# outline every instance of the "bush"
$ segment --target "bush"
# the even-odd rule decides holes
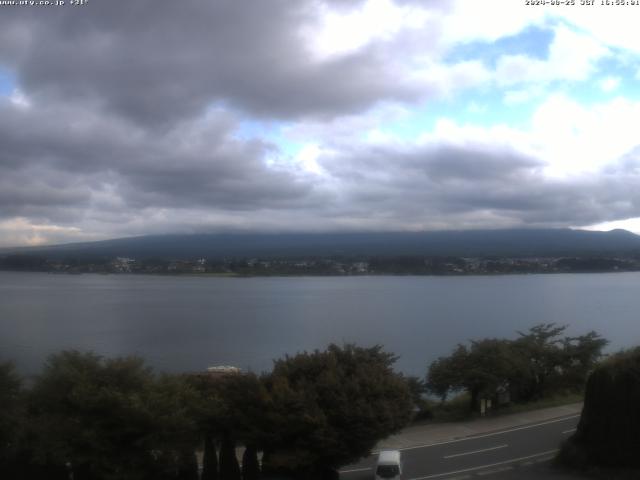
[[[575,434],[563,446],[558,459],[568,466],[579,467],[589,465],[612,467],[640,468],[640,347],[630,351],[619,353],[598,367],[590,376],[587,383],[583,412]]]

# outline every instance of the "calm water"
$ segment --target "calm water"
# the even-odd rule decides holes
[[[580,334],[594,329],[610,340],[612,349],[640,344],[640,273],[451,277],[214,278],[111,275],[61,275],[0,272],[0,359],[13,359],[23,373],[36,373],[48,354],[67,348],[89,349],[108,356],[138,353],[159,370],[178,371],[202,369],[210,365],[230,364],[258,371],[268,370],[273,359],[288,353],[325,347],[330,342],[354,342],[365,347],[378,343],[401,356],[396,365],[400,371],[423,376],[429,361],[450,351],[458,341],[492,336],[513,337],[517,331],[541,322],[556,322],[570,325],[568,334]]]

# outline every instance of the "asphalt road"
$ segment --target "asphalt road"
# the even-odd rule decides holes
[[[571,416],[451,441],[402,449],[403,467],[403,480],[458,480],[479,478],[500,480],[533,478],[548,479],[562,479],[579,478],[554,471],[549,466],[549,462],[554,456],[561,442],[575,431],[579,415]],[[373,479],[376,454],[357,464],[342,469],[340,478],[344,480],[369,480]]]

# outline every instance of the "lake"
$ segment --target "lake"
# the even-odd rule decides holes
[[[640,344],[640,273],[432,277],[401,276],[340,277],[228,278],[185,276],[82,275],[0,272],[0,360],[13,359],[23,374],[37,373],[48,354],[64,349],[92,350],[106,356],[140,354],[157,370],[176,372],[200,370],[212,365],[228,364],[258,372],[269,370],[275,358],[300,351],[326,347],[331,342],[353,342],[364,347],[379,344],[400,356],[395,368],[408,374],[424,376],[429,361],[449,353],[458,342],[487,337],[516,337],[516,330],[525,330],[541,321],[570,325],[567,334],[576,335],[595,330],[611,341],[609,351]]]

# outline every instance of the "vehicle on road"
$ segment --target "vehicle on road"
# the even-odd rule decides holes
[[[396,450],[384,450],[379,453],[375,473],[375,480],[400,480],[402,473],[402,464],[400,451]]]

